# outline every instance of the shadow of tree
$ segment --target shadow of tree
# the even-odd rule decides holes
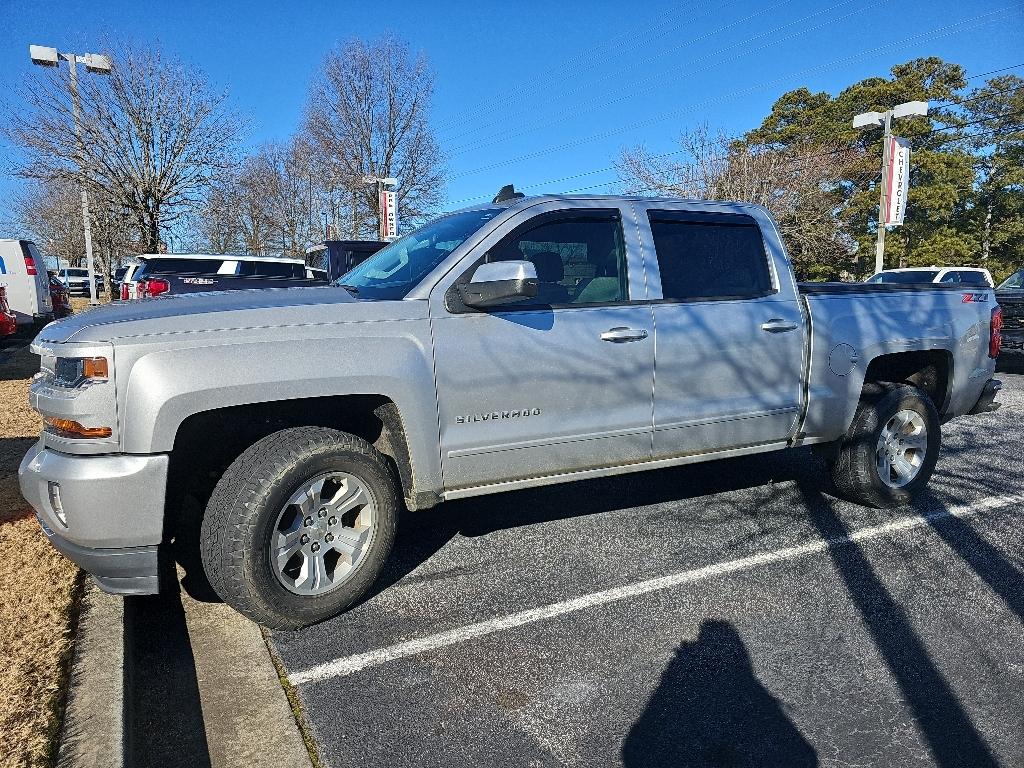
[[[744,766],[800,768],[819,765],[816,752],[787,716],[783,704],[759,682],[752,668],[750,657],[737,631],[727,621],[710,620],[703,622],[696,641],[682,643],[675,652],[645,710],[627,735],[622,750],[623,764],[630,768]]]
[[[877,575],[861,548],[848,539],[850,532],[834,508],[833,502],[817,489],[797,481],[809,514],[823,539],[843,543],[829,548],[828,552],[871,636],[912,713],[929,747],[936,764],[945,768],[994,768],[998,763],[949,684],[930,657],[924,644],[915,631],[903,608],[896,602]]]

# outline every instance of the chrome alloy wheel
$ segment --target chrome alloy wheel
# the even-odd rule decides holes
[[[883,483],[892,488],[899,488],[908,484],[918,475],[926,457],[928,446],[927,426],[923,417],[916,411],[905,409],[893,415],[884,426],[878,439],[876,450],[878,474]]]
[[[280,512],[271,540],[270,557],[272,570],[282,585],[291,592],[307,596],[324,594],[338,587],[349,578],[367,550],[374,534],[377,518],[374,500],[365,484],[353,475],[343,472],[329,472],[315,477],[303,483],[289,499]]]

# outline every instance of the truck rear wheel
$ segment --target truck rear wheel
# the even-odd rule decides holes
[[[941,441],[939,417],[936,408],[927,394],[911,384],[867,384],[850,428],[841,445],[838,458],[831,468],[832,479],[840,496],[860,504],[880,508],[890,508],[906,504],[927,484],[937,461]]]
[[[226,603],[263,626],[275,629],[297,629],[337,615],[365,594],[377,578],[392,548],[400,503],[397,479],[387,459],[364,440],[340,431],[315,426],[285,429],[263,438],[241,454],[221,477],[210,499],[201,528],[202,564],[212,587]]]

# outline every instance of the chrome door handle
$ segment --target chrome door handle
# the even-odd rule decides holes
[[[796,329],[799,327],[797,323],[776,318],[761,324],[760,328],[767,332],[775,333],[791,331]]]
[[[634,329],[626,327],[615,327],[606,331],[601,334],[601,340],[608,341],[614,343],[622,343],[642,340],[647,338],[648,332],[643,329]]]

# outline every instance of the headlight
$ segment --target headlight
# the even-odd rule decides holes
[[[108,366],[107,359],[103,357],[93,357],[91,358],[57,358],[54,367],[54,383],[60,386],[71,387],[77,387],[88,381],[106,381],[108,377]]]

